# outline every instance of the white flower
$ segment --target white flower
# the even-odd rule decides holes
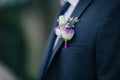
[[[60,26],[64,28],[67,22],[64,16],[59,16],[59,21],[58,19],[59,23],[59,27]]]

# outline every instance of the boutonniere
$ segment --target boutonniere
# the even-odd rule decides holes
[[[59,19],[56,21],[58,21],[58,25],[55,27],[55,31],[56,35],[60,38],[63,38],[65,42],[64,47],[65,48],[67,48],[68,47],[67,42],[73,38],[75,32],[74,29],[75,22],[76,24],[79,20],[76,16],[76,18],[71,17],[73,18],[68,18],[68,21],[66,21],[65,17],[61,15],[60,17],[59,15]]]

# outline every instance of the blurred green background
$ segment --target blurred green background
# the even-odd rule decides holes
[[[0,80],[37,80],[40,64],[44,49],[48,36],[49,32],[53,25],[55,20],[55,15],[56,17],[59,7],[59,0],[0,0]]]

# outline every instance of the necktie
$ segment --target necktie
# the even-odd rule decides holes
[[[64,15],[64,14],[68,9],[70,7],[70,3],[69,2],[65,2],[65,3],[61,9],[59,13],[59,15]],[[59,38],[57,37],[54,44],[53,49],[54,50],[56,46],[58,41],[59,41]]]
[[[69,2],[65,2],[65,3],[61,9],[59,15],[63,15],[67,10],[69,8],[70,4]]]

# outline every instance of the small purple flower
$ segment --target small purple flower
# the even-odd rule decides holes
[[[68,40],[72,39],[72,38],[74,34],[74,30],[70,27],[66,27],[62,33],[62,37],[66,40]]]
[[[68,47],[67,42],[68,40],[72,39],[72,38],[74,34],[74,30],[70,27],[66,27],[63,31],[62,33],[62,37],[63,37],[65,41],[64,48],[67,48]]]
[[[58,24],[55,28],[55,33],[60,39],[62,36],[61,30],[59,25]]]

